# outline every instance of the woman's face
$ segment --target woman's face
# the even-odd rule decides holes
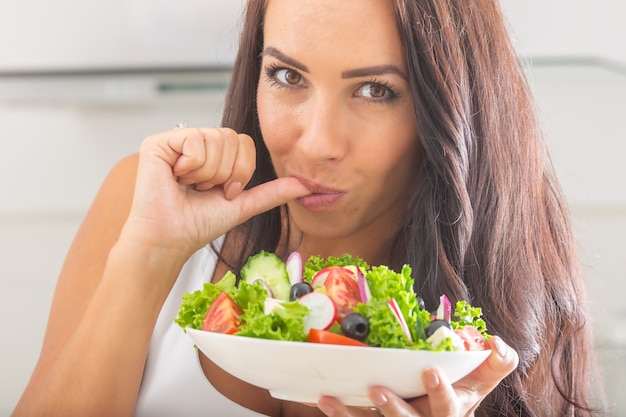
[[[405,211],[418,168],[419,155],[416,125],[403,48],[397,29],[391,2],[384,0],[268,0],[264,30],[264,47],[257,99],[262,134],[278,176],[296,176],[311,190],[312,194],[289,204],[292,219],[307,239],[360,239],[364,237],[387,240],[397,231]]]

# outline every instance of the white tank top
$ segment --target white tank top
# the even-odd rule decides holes
[[[135,417],[165,417],[174,416],[257,417],[263,415],[246,408],[226,398],[212,386],[203,373],[193,341],[174,321],[177,314],[183,293],[201,289],[204,283],[211,280],[217,263],[217,257],[208,245],[195,253],[184,266],[175,284],[162,307],[151,341],[135,413]],[[222,247],[223,237],[216,242],[216,247]]]

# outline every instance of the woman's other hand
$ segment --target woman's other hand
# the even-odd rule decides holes
[[[254,144],[250,137],[227,128],[215,129],[184,128],[157,134],[146,138],[141,147],[134,199],[130,214],[122,233],[122,238],[150,246],[182,249],[185,253],[189,254],[256,214],[261,213],[295,198],[308,194],[308,190],[295,178],[281,178],[244,191],[244,187],[249,181],[255,169],[256,154]]]
[[[369,397],[375,405],[381,415],[388,417],[464,417],[471,416],[484,398],[510,373],[517,367],[519,358],[516,352],[497,337],[492,337],[488,342],[492,353],[478,368],[464,378],[452,385],[444,374],[435,369],[429,369],[422,375],[427,394],[414,400],[406,401],[397,396],[391,391],[383,387],[371,387],[369,393]],[[318,401],[318,406],[327,416],[340,417],[375,416],[372,411],[361,408],[347,407],[334,398],[324,397]]]

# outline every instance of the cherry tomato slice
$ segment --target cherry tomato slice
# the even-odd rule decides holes
[[[470,351],[483,350],[487,349],[487,344],[482,334],[477,330],[473,327],[469,326],[464,326],[463,328],[455,330],[455,333],[459,335],[462,339],[466,350]]]
[[[335,303],[338,311],[337,319],[340,323],[344,316],[351,313],[356,305],[362,301],[358,285],[353,273],[349,269],[341,267],[330,267],[328,275],[324,283],[327,293]]]
[[[239,318],[242,314],[241,310],[230,296],[225,292],[221,292],[211,305],[205,316],[203,323],[202,330],[220,333],[231,334],[235,333],[239,327]]]
[[[337,345],[358,346],[369,346],[364,343],[346,336],[335,333],[328,331],[311,328],[308,334],[308,342],[314,343],[331,344]]]

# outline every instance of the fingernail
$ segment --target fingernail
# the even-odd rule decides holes
[[[335,413],[335,408],[331,405],[324,402],[321,402],[317,404],[319,408],[325,415],[329,416],[333,416]]]
[[[378,390],[371,390],[370,393],[370,399],[374,405],[378,407],[382,406],[386,404],[388,400],[385,394],[382,392]]]
[[[239,182],[233,182],[229,184],[228,185],[225,191],[225,194],[228,199],[232,199],[233,198],[241,192],[242,188],[243,188],[241,183]]]
[[[507,352],[507,348],[503,341],[499,337],[495,337],[494,344],[495,349],[497,354],[502,358],[504,358],[505,357]]]
[[[433,389],[438,387],[440,383],[439,377],[436,372],[432,370],[427,370],[425,376],[425,383],[429,388]]]

